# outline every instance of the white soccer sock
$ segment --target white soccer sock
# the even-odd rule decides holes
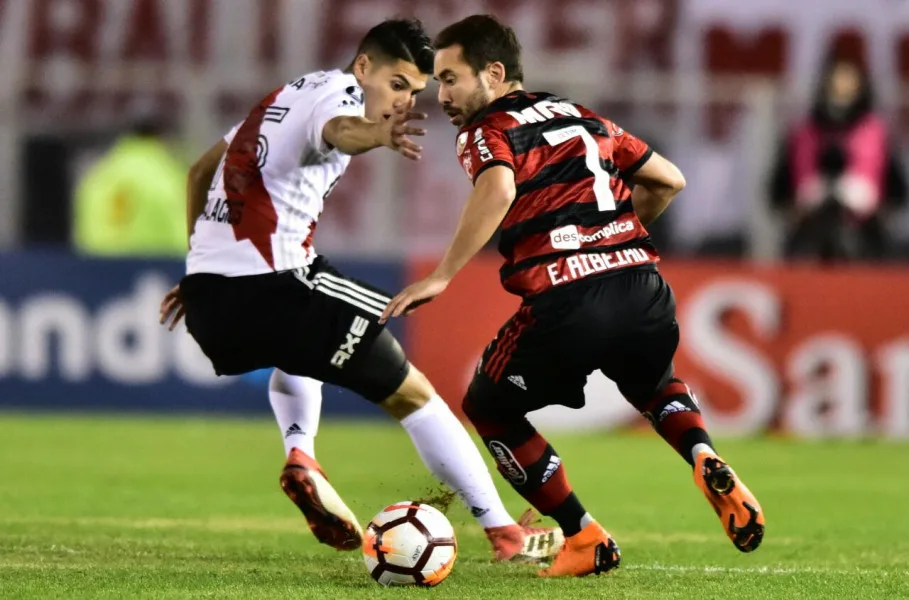
[[[515,524],[501,501],[487,467],[474,443],[461,423],[439,396],[435,396],[421,408],[402,419],[401,423],[410,435],[422,460],[432,473],[458,495],[484,528],[504,526]]]
[[[691,453],[694,463],[696,463],[698,455],[703,452],[707,452],[712,454],[716,454],[715,450],[709,445],[705,443],[698,443],[693,446]]]
[[[315,459],[314,440],[318,430],[322,401],[322,382],[309,378],[289,375],[276,368],[272,374],[269,386],[269,399],[278,425],[284,439],[285,455],[289,454],[293,447],[296,447]]]
[[[582,530],[588,525],[594,521],[593,517],[591,516],[589,512],[585,512],[585,513],[581,518],[580,522],[580,526]]]

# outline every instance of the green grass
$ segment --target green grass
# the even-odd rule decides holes
[[[460,553],[451,578],[436,589],[382,589],[368,577],[359,553],[340,554],[314,542],[301,516],[276,485],[283,454],[277,429],[272,422],[211,419],[161,420],[0,416],[0,598],[425,598],[494,599],[629,598],[824,598],[909,598],[909,446],[883,442],[819,443],[770,440],[721,441],[720,449],[758,495],[769,519],[764,546],[751,556],[738,553],[726,539],[715,516],[692,483],[687,467],[651,435],[551,435],[581,499],[623,546],[623,569],[607,576],[570,580],[538,580],[531,565],[493,565],[482,532],[460,505],[448,512],[459,535]],[[319,457],[332,480],[363,521],[388,503],[423,494],[433,486],[403,431],[394,426],[327,423],[318,438]],[[499,487],[514,515],[526,505],[505,485]]]

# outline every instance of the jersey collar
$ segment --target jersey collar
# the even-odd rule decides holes
[[[491,113],[501,109],[509,102],[514,100],[519,97],[530,93],[525,90],[516,90],[498,98],[492,102],[485,108],[476,114],[474,118],[463,126],[462,130],[467,128],[486,118]]]

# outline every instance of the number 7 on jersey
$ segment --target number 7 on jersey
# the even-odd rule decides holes
[[[593,187],[599,211],[611,211],[616,209],[615,198],[610,186],[610,175],[601,165],[598,144],[591,134],[583,126],[575,125],[543,133],[544,138],[552,146],[556,146],[578,137],[582,139],[586,148],[586,167],[594,174],[594,182]]]

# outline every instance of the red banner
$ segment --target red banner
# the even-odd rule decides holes
[[[663,261],[660,269],[676,293],[682,340],[676,359],[676,371],[695,391],[711,426],[725,432],[750,433],[774,430],[805,436],[849,436],[875,434],[909,438],[909,270],[893,267],[758,266],[736,263]],[[461,273],[444,295],[410,317],[409,342],[411,358],[452,404],[458,405],[484,346],[516,308],[520,301],[501,290],[497,276],[498,260],[492,257],[475,260]],[[573,427],[586,424],[585,410],[561,412],[549,424]],[[629,411],[619,411],[599,425],[627,424]],[[414,264],[410,276],[414,279],[428,272],[435,264]],[[613,396],[596,402],[617,402]],[[593,404],[588,385],[588,404]]]

